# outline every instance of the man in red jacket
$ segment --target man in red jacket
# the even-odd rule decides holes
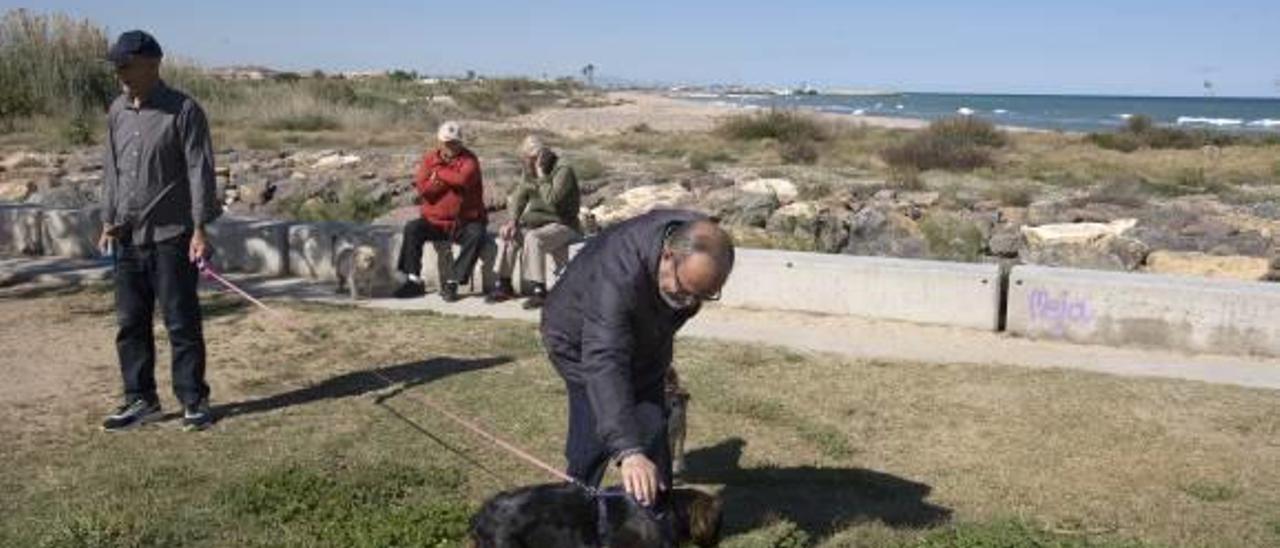
[[[487,238],[487,214],[483,198],[481,171],[477,157],[463,145],[461,128],[457,122],[445,121],[438,129],[439,148],[426,152],[416,175],[416,186],[421,202],[421,218],[406,223],[398,268],[408,279],[394,294],[399,298],[410,298],[424,295],[424,284],[420,277],[423,245],[428,241],[446,241],[458,244],[461,250],[445,280],[440,292],[442,299],[448,303],[458,300],[457,288],[460,283],[468,283],[481,250]]]

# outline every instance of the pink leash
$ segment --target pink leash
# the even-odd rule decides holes
[[[540,469],[563,481],[581,485],[578,480],[547,464],[512,444],[488,432],[471,422],[435,403],[424,396],[418,395],[418,401],[458,424]],[[290,323],[284,315],[257,299],[216,272],[206,259],[200,258],[194,262],[201,273],[222,285],[286,323]],[[384,382],[388,388],[394,388],[397,384],[377,370],[371,371]]]
[[[440,414],[534,466],[543,470],[555,477],[566,482],[581,485],[578,480],[549,465],[516,446],[488,432],[471,422],[435,403],[424,396],[418,395],[417,400]],[[395,383],[378,371],[371,371],[390,387],[394,387]]]
[[[287,323],[288,319],[278,311],[268,306],[247,292],[217,273],[205,258],[201,257],[194,262],[200,272],[208,278],[215,281],[271,314],[278,319]]]

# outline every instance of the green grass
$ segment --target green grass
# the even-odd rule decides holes
[[[0,546],[460,546],[469,514],[498,489],[551,480],[423,406],[421,397],[447,407],[559,466],[565,418],[564,388],[543,355],[535,325],[528,323],[280,302],[296,331],[223,294],[205,296],[206,330],[215,403],[234,411],[207,433],[183,433],[170,421],[121,435],[104,435],[94,426],[119,380],[102,359],[111,357],[112,309],[109,292],[93,290],[0,297],[0,318],[27,350],[0,353],[0,364],[21,387],[0,401],[0,410],[33,418],[0,425]],[[718,491],[726,502],[726,546],[1052,547],[1255,546],[1280,540],[1279,483],[1266,465],[1280,457],[1268,440],[1280,425],[1280,402],[1272,392],[1183,382],[1112,377],[1061,370],[871,362],[759,345],[681,339],[676,363],[691,395],[689,480]],[[380,382],[365,372],[376,367],[411,387],[384,402],[411,425],[374,401]],[[74,348],[44,343],[67,330],[80,334]],[[20,373],[31,362],[52,363],[39,376]]]

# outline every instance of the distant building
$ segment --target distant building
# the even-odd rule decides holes
[[[209,75],[215,78],[226,80],[245,80],[254,81],[265,80],[273,78],[281,72],[279,71],[265,67],[257,66],[232,66],[215,68],[208,71]]]

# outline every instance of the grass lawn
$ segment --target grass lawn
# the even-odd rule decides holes
[[[211,385],[225,418],[207,433],[183,433],[174,419],[124,434],[104,434],[96,426],[118,391],[110,292],[90,290],[0,294],[0,408],[9,418],[0,427],[0,546],[452,546],[461,544],[471,511],[498,489],[551,480],[430,411],[417,399],[430,397],[558,465],[565,420],[564,389],[544,358],[533,324],[312,305],[290,305],[289,312],[301,330],[291,331],[224,295],[205,298]],[[1276,546],[1280,535],[1280,393],[1177,381],[1132,379],[1057,370],[871,362],[758,346],[693,340],[676,351],[682,376],[691,393],[689,481],[720,492],[726,501],[727,546]],[[372,370],[411,387],[379,404],[373,396],[385,385]],[[167,411],[177,409],[167,388],[161,388]]]

